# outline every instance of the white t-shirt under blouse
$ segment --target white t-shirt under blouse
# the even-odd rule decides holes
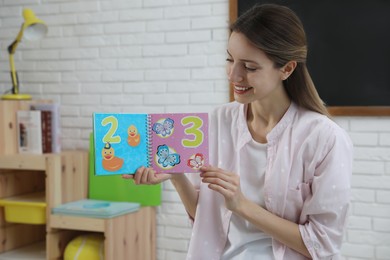
[[[261,260],[273,259],[272,245],[272,241],[271,237],[261,231],[248,221],[233,213],[229,224],[228,237],[221,260],[240,260],[263,259]],[[240,182],[241,190],[245,196],[247,198],[255,203],[264,207],[265,205],[264,199],[262,193],[264,185],[264,180],[267,160],[266,153],[267,145],[265,144],[258,143],[252,139],[243,149],[240,155]]]

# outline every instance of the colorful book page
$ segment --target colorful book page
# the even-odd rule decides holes
[[[152,140],[152,167],[158,172],[164,173],[165,172],[175,173],[188,172],[198,172],[201,166],[208,163],[208,117],[207,113],[165,113],[161,114],[151,114]]]
[[[129,174],[134,172],[141,166],[149,166],[148,149],[148,129],[147,114],[94,114],[94,129],[95,151],[95,169],[96,175]]]

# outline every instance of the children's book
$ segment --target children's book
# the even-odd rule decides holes
[[[18,147],[18,153],[29,153],[42,154],[42,134],[41,115],[41,111],[20,110],[22,111],[17,111],[17,125]]]
[[[151,167],[158,173],[185,173],[198,172],[202,165],[208,164],[209,152],[208,129],[208,113],[176,113],[142,114],[120,114],[94,113],[93,118],[95,152],[95,175],[133,174],[140,166]]]
[[[47,123],[46,131],[42,130],[43,134],[42,139],[44,144],[46,140],[47,149],[43,149],[43,152],[57,153],[61,153],[61,137],[60,114],[60,105],[56,103],[37,103],[30,106],[31,110],[38,110],[42,111],[42,121]]]

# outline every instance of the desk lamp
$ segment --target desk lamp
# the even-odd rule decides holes
[[[15,69],[14,59],[14,55],[17,46],[21,40],[36,40],[40,39],[47,33],[48,29],[45,23],[41,20],[36,17],[34,13],[31,9],[24,9],[23,12],[24,21],[18,34],[16,38],[12,44],[8,48],[10,67],[11,71],[12,87],[12,93],[3,95],[1,99],[10,100],[27,100],[31,99],[31,96],[27,94],[19,94],[19,85],[17,73]]]

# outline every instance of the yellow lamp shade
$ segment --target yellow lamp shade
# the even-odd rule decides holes
[[[48,29],[46,24],[41,20],[36,17],[34,13],[31,9],[24,9],[23,12],[23,16],[25,21],[23,25],[23,39],[32,40],[37,40],[42,38],[47,33]]]

